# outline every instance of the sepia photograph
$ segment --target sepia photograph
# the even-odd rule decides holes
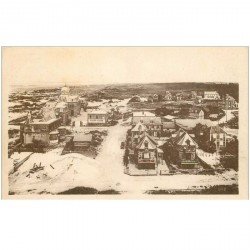
[[[247,163],[247,118],[248,64],[248,47],[2,47],[3,110],[3,168],[4,197],[14,199],[19,197],[32,198],[66,197],[87,198],[103,198],[122,199],[127,197],[138,199],[167,198],[182,197],[186,198],[207,197],[246,198],[248,186],[247,179],[248,168]]]

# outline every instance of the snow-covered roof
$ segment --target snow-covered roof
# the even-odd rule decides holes
[[[93,110],[87,113],[90,114],[105,114],[106,116],[107,112],[103,110]]]
[[[137,116],[139,117],[133,117],[132,120],[133,124],[135,124],[139,122],[142,122],[144,124],[149,124],[151,123],[159,125],[161,124],[161,118],[159,117],[141,117]]]
[[[140,122],[139,121],[131,131],[133,132],[140,131],[146,131],[147,129],[145,125],[142,123]]]
[[[92,134],[88,134],[78,133],[80,134],[75,134],[73,140],[75,142],[88,142],[92,141]]]
[[[137,112],[133,112],[133,117],[155,117],[155,114],[147,111],[141,111]]]
[[[167,119],[169,120],[172,120],[176,118],[176,117],[171,115],[167,115],[163,117]]]
[[[218,92],[216,91],[204,91],[204,95],[207,94],[211,95],[212,94],[218,95]]]
[[[53,135],[59,134],[59,132],[57,131],[52,131],[48,134]]]
[[[214,125],[216,123],[208,119],[176,119],[175,121],[176,125],[186,130],[191,130],[198,124],[207,125],[209,127]]]

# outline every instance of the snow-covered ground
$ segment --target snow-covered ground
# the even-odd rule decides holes
[[[229,185],[237,183],[237,173],[233,169],[222,174],[210,175],[184,175],[162,176],[131,176],[124,174],[124,168],[122,160],[124,150],[120,149],[120,143],[125,140],[126,132],[128,128],[119,124],[108,128],[108,135],[103,143],[102,149],[96,159],[91,159],[85,156],[78,154],[74,154],[60,155],[62,148],[53,150],[45,154],[35,153],[20,167],[18,171],[9,177],[10,185],[10,191],[18,194],[37,193],[50,193],[55,194],[78,186],[95,188],[99,190],[104,190],[113,189],[120,191],[124,194],[142,194],[148,190],[161,189],[165,190],[174,189],[187,189],[195,187],[207,187],[215,185]],[[34,163],[43,166],[44,169],[29,175],[29,171],[33,168]]]
[[[212,154],[213,153],[209,153],[202,151],[204,150],[198,149],[196,149],[196,153],[199,158],[206,163],[210,165],[212,166],[210,167],[214,167],[217,166],[220,162],[220,157],[218,153],[217,152]]]

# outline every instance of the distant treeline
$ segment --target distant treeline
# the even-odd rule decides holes
[[[93,94],[97,94],[103,98],[119,98],[117,99],[129,98],[134,95],[147,96],[155,93],[164,95],[166,91],[201,91],[199,92],[208,91],[218,91],[218,92],[222,98],[226,94],[228,94],[235,98],[238,103],[239,99],[239,87],[238,83],[211,83],[189,82],[182,82],[180,83],[160,83],[134,84],[128,83],[130,84],[118,84],[87,86],[79,86],[72,88],[72,92],[83,93],[83,91],[86,95]]]

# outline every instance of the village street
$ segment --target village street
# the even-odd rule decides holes
[[[21,194],[30,193],[49,193],[54,194],[68,190],[75,187],[90,187],[99,190],[115,190],[121,192],[122,195],[132,196],[138,194],[143,194],[149,190],[173,190],[199,188],[207,187],[215,185],[229,185],[237,183],[237,173],[233,170],[227,171],[222,174],[210,175],[187,175],[183,174],[179,175],[163,176],[131,176],[124,173],[123,157],[124,149],[120,149],[121,142],[125,140],[126,132],[129,126],[123,126],[121,122],[114,126],[107,128],[108,134],[104,141],[98,156],[94,159],[75,153],[65,155],[61,155],[62,149],[55,149],[45,154],[37,153],[33,154],[20,168],[15,174],[10,176],[11,187],[11,191]],[[28,173],[35,163],[46,167],[41,173],[28,175]]]

